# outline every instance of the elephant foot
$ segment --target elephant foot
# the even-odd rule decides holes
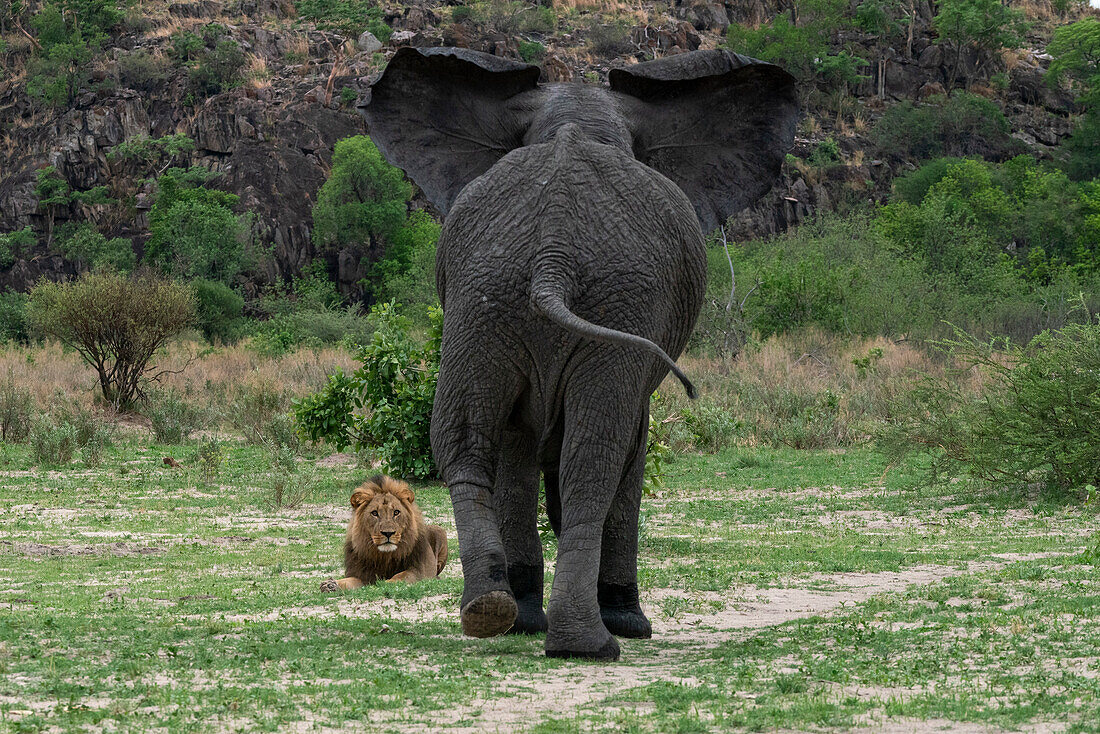
[[[582,644],[561,646],[548,637],[545,653],[547,657],[556,658],[614,661],[620,660],[620,646],[613,636],[607,633],[605,642],[597,647],[590,647]]]
[[[508,564],[508,579],[518,608],[518,612],[515,623],[508,633],[530,635],[544,633],[548,630],[547,618],[543,608],[543,566],[539,564]]]
[[[601,618],[607,630],[615,636],[637,639],[648,639],[652,637],[652,625],[640,607],[637,584],[620,585],[599,583],[597,591]]]
[[[460,615],[462,630],[465,635],[478,638],[485,638],[500,635],[508,631],[517,619],[517,606],[510,592],[497,590],[485,593],[475,598],[461,608]]]
[[[547,632],[548,628],[548,623],[546,615],[541,606],[537,608],[526,607],[520,603],[515,622],[512,627],[508,630],[507,634],[516,634],[533,635]]]

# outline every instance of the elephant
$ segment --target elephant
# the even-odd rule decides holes
[[[609,71],[608,85],[539,82],[540,68],[462,48],[399,48],[359,106],[372,139],[387,161],[404,170],[445,217],[437,251],[436,286],[445,314],[431,430],[432,453],[452,499],[464,579],[460,616],[463,633],[473,637],[544,632],[547,656],[615,660],[621,655],[617,637],[648,638],[653,630],[639,603],[637,570],[638,522],[644,475],[650,396],[671,369],[692,395],[694,387],[673,361],[684,349],[702,304],[706,279],[705,235],[770,189],[793,138],[798,113],[794,79],[779,67],[723,50],[695,51]],[[543,609],[544,559],[537,525],[540,473],[558,551],[549,604]]]

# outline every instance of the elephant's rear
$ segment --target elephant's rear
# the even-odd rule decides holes
[[[479,401],[485,398],[519,401],[525,421],[544,431],[554,422],[568,381],[579,367],[621,376],[623,390],[646,398],[668,370],[667,366],[644,350],[590,339],[555,323],[532,306],[532,292],[557,289],[568,309],[587,322],[650,340],[674,358],[683,350],[701,304],[705,280],[705,252],[693,207],[678,188],[619,149],[586,141],[573,126],[565,127],[554,142],[516,150],[465,189],[449,215],[439,244],[438,285],[445,306],[444,355],[436,414],[463,421],[482,411]],[[504,419],[483,415],[487,426]],[[441,432],[467,430],[455,424]],[[445,468],[449,456],[437,457]],[[492,412],[516,407],[498,405]]]

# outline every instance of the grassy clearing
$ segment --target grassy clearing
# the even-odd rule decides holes
[[[468,640],[459,634],[456,611],[462,580],[456,551],[442,578],[412,586],[384,585],[332,597],[317,592],[318,581],[339,574],[347,495],[368,470],[314,456],[299,463],[309,491],[295,510],[274,506],[267,455],[255,447],[232,445],[222,474],[206,485],[192,463],[173,470],[160,462],[166,454],[186,459],[190,449],[150,445],[134,437],[109,450],[102,468],[55,471],[32,467],[26,447],[4,446],[0,481],[0,730],[307,730],[327,728],[569,731],[607,727],[626,731],[791,730],[893,725],[918,731],[963,721],[1010,729],[1048,722],[1076,731],[1094,731],[1100,718],[1099,572],[1082,557],[1098,526],[1095,508],[1060,496],[996,494],[962,483],[912,489],[907,466],[889,471],[872,453],[736,449],[709,456],[680,456],[669,466],[667,487],[645,501],[641,569],[644,603],[656,627],[653,641],[625,641],[623,662],[609,666],[544,659],[541,639]],[[426,484],[417,491],[427,517],[453,530],[446,491]]]

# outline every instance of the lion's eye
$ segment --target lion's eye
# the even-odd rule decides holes
[[[400,511],[395,509],[394,512],[394,517],[400,515]]]
[[[377,517],[379,516],[379,514],[377,510],[375,510],[371,512],[371,515]]]

